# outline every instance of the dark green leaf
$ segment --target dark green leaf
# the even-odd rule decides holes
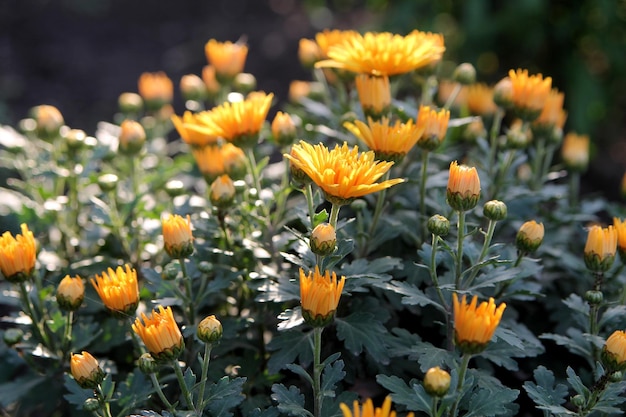
[[[433,299],[427,296],[424,292],[414,285],[406,282],[392,281],[381,286],[383,288],[404,296],[402,299],[402,303],[408,305],[415,305],[424,306],[431,305],[443,312],[445,312],[445,308]]]
[[[419,411],[429,413],[431,408],[432,398],[425,391],[422,385],[419,383],[412,381],[410,386],[405,383],[401,378],[394,376],[377,375],[376,381],[390,392],[394,403],[405,405],[410,411]]]
[[[208,406],[206,407],[213,416],[218,417],[229,417],[233,415],[231,410],[238,405],[244,400],[244,396],[242,393],[242,388],[247,378],[238,377],[233,379],[225,376],[219,380],[217,384],[211,384],[208,388],[206,399]]]
[[[337,385],[345,377],[346,373],[343,369],[344,367],[344,363],[342,360],[338,360],[333,363],[329,363],[326,365],[322,374],[321,387],[322,394],[326,397],[335,397],[335,393]]]
[[[577,393],[586,397],[590,394],[589,390],[584,384],[579,377],[572,368],[568,366],[566,370],[567,375],[567,379],[571,386]]]
[[[311,417],[312,415],[309,411],[304,408],[304,396],[296,386],[290,386],[288,390],[283,384],[274,384],[272,387],[272,391],[271,398],[278,403],[278,410],[292,416]]]
[[[534,401],[538,408],[548,411],[554,414],[568,414],[569,412],[566,408],[561,406],[566,400],[568,393],[568,388],[562,384],[555,384],[555,378],[552,372],[543,366],[539,366],[533,373],[536,383],[527,380],[523,385],[529,397]]]
[[[504,389],[493,391],[485,389],[479,389],[470,397],[468,412],[463,416],[468,417],[474,416],[483,417],[495,416],[501,414],[508,414],[510,411],[508,407],[511,404],[516,400],[519,394],[519,391],[505,388]]]
[[[93,398],[93,389],[84,389],[80,387],[76,381],[67,374],[64,377],[64,386],[70,392],[64,395],[64,397],[69,403],[75,405],[81,410],[85,401],[90,398]],[[5,392],[4,385],[0,387],[0,397],[4,404],[4,401],[8,401],[6,405],[10,404],[18,399],[18,398],[11,399],[10,392]],[[27,393],[29,389],[32,389],[36,384],[29,386],[29,382],[25,382],[26,386],[21,384],[25,383],[20,384],[20,389],[23,389],[22,393]],[[14,383],[17,384],[21,382],[18,378]],[[39,382],[43,381],[43,378],[39,377]]]
[[[336,318],[337,330],[338,338],[344,342],[347,349],[356,355],[362,353],[364,349],[377,361],[384,364],[389,363],[389,357],[385,345],[381,342],[382,336],[387,333],[386,329],[374,314],[367,312],[358,311],[345,318]]]
[[[275,351],[271,356],[268,362],[268,370],[270,374],[276,374],[288,364],[299,362],[304,367],[308,366],[312,361],[312,339],[311,332],[305,333],[289,330],[275,336],[268,345],[269,350]]]
[[[438,348],[427,342],[420,342],[412,348],[413,352],[409,357],[409,359],[416,359],[420,365],[420,369],[424,372],[433,367],[444,365],[444,368],[452,369],[456,367],[455,359],[452,353],[445,349]]]
[[[324,209],[314,215],[313,220],[313,228],[322,223],[326,222],[329,217],[328,212]]]
[[[311,376],[302,366],[295,364],[286,364],[285,368],[301,376],[307,380],[312,386],[313,384],[313,380]]]

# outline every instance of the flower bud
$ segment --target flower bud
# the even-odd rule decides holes
[[[163,106],[172,102],[174,89],[172,80],[163,72],[152,73],[146,72],[142,73],[138,81],[138,90],[145,103],[147,108],[156,111],[162,108]]]
[[[155,360],[150,353],[143,353],[137,361],[138,366],[141,372],[147,375],[154,374],[158,366],[157,362]]]
[[[80,129],[70,129],[65,135],[65,139],[68,149],[69,153],[74,153],[81,149],[85,144],[85,140],[87,137],[86,133]]]
[[[584,299],[591,305],[598,305],[602,303],[603,299],[603,294],[601,291],[589,290],[584,294]]]
[[[212,272],[213,268],[213,267],[212,263],[206,261],[202,261],[198,263],[198,267],[197,265],[199,271],[205,274]]]
[[[223,332],[222,324],[220,322],[214,315],[210,315],[205,318],[198,324],[197,329],[197,334],[199,339],[205,343],[210,344],[214,343],[220,340],[222,336]]]
[[[79,276],[71,277],[67,274],[61,281],[58,286],[56,295],[57,303],[61,309],[69,311],[75,311],[80,307],[83,301],[85,291],[83,281]]]
[[[3,336],[3,340],[6,345],[10,347],[13,346],[22,341],[24,334],[24,333],[21,329],[17,328],[9,328],[4,332]]]
[[[505,77],[496,84],[493,91],[493,99],[494,103],[500,107],[506,109],[511,108],[513,104],[513,86],[510,77]]]
[[[475,143],[478,139],[487,137],[487,131],[484,126],[482,119],[477,119],[467,124],[463,130],[462,134],[462,138],[466,141],[471,143]]]
[[[506,147],[509,149],[523,149],[527,147],[532,140],[532,132],[529,130],[524,128],[523,122],[518,118],[511,126],[511,127],[506,133]]]
[[[42,139],[47,140],[53,139],[59,136],[59,132],[64,123],[64,119],[60,111],[56,107],[49,105],[40,105],[31,109],[31,116],[36,120],[36,129],[37,133]]]
[[[248,93],[255,90],[257,85],[257,81],[254,75],[249,73],[240,73],[235,76],[233,83],[235,90],[244,94]]]
[[[483,213],[486,218],[490,220],[499,221],[505,219],[507,215],[507,207],[505,203],[501,201],[497,200],[492,200],[487,202],[486,202],[483,208]]]
[[[173,198],[183,194],[185,190],[183,182],[178,180],[169,180],[165,185],[165,190],[169,197]]]
[[[272,133],[274,140],[278,145],[283,146],[289,145],[295,140],[296,136],[296,127],[294,122],[290,115],[279,111],[276,115],[272,122],[271,127]]]
[[[327,256],[331,254],[335,251],[336,243],[336,235],[335,228],[331,225],[327,223],[323,223],[318,225],[313,229],[310,241],[310,247],[313,253],[320,256]]]
[[[72,376],[82,388],[96,388],[102,381],[105,375],[104,371],[100,368],[98,362],[92,355],[85,351],[80,354],[71,354],[70,367]]]
[[[88,398],[84,401],[83,406],[84,411],[93,412],[100,410],[101,406],[99,401],[95,398]]]
[[[602,364],[604,365],[608,372],[621,371],[626,370],[626,331],[617,330],[609,336],[604,345],[601,354]]]
[[[610,374],[609,378],[611,382],[619,382],[623,379],[623,375],[622,371],[615,371],[611,374]]]
[[[355,199],[350,205],[353,211],[361,211],[366,209],[367,207],[367,203],[364,199],[358,198],[359,199]]]
[[[146,134],[142,125],[138,122],[133,120],[127,119],[122,122],[119,138],[119,150],[122,154],[129,155],[135,155],[141,150],[146,140]]]
[[[112,191],[115,189],[119,180],[118,176],[114,174],[104,174],[99,176],[97,180],[98,185],[104,193]]]
[[[437,236],[445,236],[448,234],[450,227],[450,223],[448,219],[442,215],[436,214],[429,218],[427,223],[427,227],[430,233]]]
[[[437,366],[429,369],[425,375],[423,383],[424,388],[429,395],[437,397],[441,397],[445,395],[448,391],[450,386],[451,378],[450,374],[446,371]]]
[[[236,192],[232,179],[227,175],[221,175],[212,182],[210,188],[210,199],[213,205],[220,209],[224,209],[230,207],[233,203]]]
[[[321,51],[316,41],[310,39],[302,38],[299,42],[298,57],[300,62],[303,67],[309,69],[313,68],[314,64],[321,58]]]
[[[476,69],[472,64],[468,63],[462,63],[456,67],[453,73],[453,80],[463,85],[469,85],[475,83],[476,79]]]
[[[178,267],[171,263],[169,263],[164,267],[162,272],[161,275],[162,279],[168,281],[175,280],[178,275],[179,270]]]
[[[179,259],[188,257],[194,252],[193,241],[193,237],[191,229],[191,224],[189,215],[184,218],[179,215],[166,217],[162,222],[162,230],[164,242],[164,248],[170,257]]]
[[[544,228],[543,223],[538,223],[533,220],[523,223],[516,236],[516,243],[517,249],[525,253],[532,253],[541,245],[544,235]]]
[[[572,396],[570,401],[575,407],[579,408],[579,409],[584,407],[586,403],[585,397],[583,395],[579,394]]]
[[[589,146],[590,140],[588,135],[579,135],[570,131],[564,138],[561,151],[562,158],[566,166],[573,171],[584,171],[587,169],[589,161]]]
[[[142,97],[138,94],[130,92],[126,92],[121,94],[118,98],[118,106],[120,111],[124,114],[136,114],[142,111],[143,107],[143,101]]]
[[[194,74],[186,74],[181,77],[180,83],[179,87],[182,95],[185,100],[202,101],[206,99],[208,94],[206,85],[202,79],[198,76]]]
[[[606,272],[613,264],[617,249],[617,233],[615,228],[611,225],[606,228],[594,225],[589,230],[584,252],[584,260],[587,268],[593,272]]]
[[[447,188],[447,202],[455,211],[468,211],[475,207],[480,196],[480,180],[476,168],[463,165],[458,165],[456,161],[453,161],[450,166],[449,178]]]

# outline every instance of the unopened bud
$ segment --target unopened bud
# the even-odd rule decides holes
[[[178,269],[174,264],[170,263],[164,267],[162,272],[161,275],[162,279],[168,281],[175,280],[178,275],[179,270]]]
[[[427,223],[427,227],[430,233],[439,236],[445,236],[448,234],[450,227],[450,223],[448,219],[442,215],[436,214],[429,218]]]
[[[586,292],[584,297],[587,302],[592,305],[598,305],[602,303],[603,299],[603,293],[600,291],[590,290],[586,291]]]
[[[220,322],[214,315],[210,315],[204,319],[198,324],[197,329],[197,334],[199,339],[205,343],[214,343],[220,340],[222,336],[223,332],[222,324]]]
[[[323,223],[316,226],[312,232],[310,243],[310,247],[313,253],[320,256],[327,256],[331,254],[335,251],[336,243],[336,235],[335,228],[331,225],[327,223]]]
[[[513,88],[511,80],[509,77],[505,77],[496,84],[494,88],[493,95],[493,100],[495,104],[502,108],[508,109],[512,107],[513,103],[512,99],[513,95]]]
[[[143,353],[140,357],[137,362],[139,368],[141,372],[148,375],[155,373],[156,369],[157,369],[158,365],[156,361],[150,353]]]
[[[146,134],[142,125],[138,122],[133,120],[127,119],[122,122],[119,138],[119,148],[120,152],[126,155],[135,155],[141,150],[146,140]]]
[[[254,75],[249,73],[240,73],[235,76],[233,83],[235,90],[244,94],[255,90],[257,85],[257,81]]]
[[[92,412],[98,411],[101,407],[101,406],[99,402],[96,398],[89,398],[85,400],[83,404],[83,408],[85,411]]]
[[[180,84],[180,90],[182,95],[185,100],[202,101],[207,97],[208,93],[207,88],[202,78],[194,74],[186,74],[181,77]]]
[[[58,137],[60,129],[64,123],[64,119],[60,111],[56,107],[49,105],[40,105],[31,109],[31,115],[36,122],[36,129],[39,136],[45,140],[53,139]]]
[[[3,335],[3,339],[6,345],[9,346],[13,346],[18,343],[22,341],[24,334],[24,333],[21,329],[17,328],[10,328],[5,331]]]
[[[475,83],[476,79],[476,72],[475,68],[472,64],[468,63],[462,63],[456,68],[453,74],[453,79],[457,82],[463,85],[469,85]]]
[[[223,175],[212,181],[210,188],[210,199],[213,205],[221,209],[224,209],[232,205],[236,192],[232,179],[227,175]]]
[[[447,371],[443,370],[439,367],[433,367],[428,370],[424,378],[423,384],[426,391],[429,395],[437,397],[441,397],[445,395],[448,391],[450,386],[451,378],[450,374]]]
[[[524,223],[520,228],[516,236],[516,245],[519,250],[526,253],[532,253],[541,245],[544,235],[544,228],[543,223],[538,223],[533,220]]]
[[[497,200],[492,200],[487,202],[486,202],[483,208],[483,213],[486,218],[490,220],[499,221],[505,219],[507,215],[507,207],[505,203],[501,201]]]
[[[118,176],[114,174],[104,174],[99,176],[97,181],[100,188],[104,193],[109,192],[115,189],[119,180]]]
[[[136,114],[142,111],[144,103],[142,97],[138,94],[130,92],[126,92],[121,94],[118,98],[118,103],[119,109],[122,113],[127,114]]]

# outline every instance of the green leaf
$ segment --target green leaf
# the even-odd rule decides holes
[[[626,389],[626,381],[622,381],[615,383],[610,383],[604,391],[600,395],[598,403],[592,409],[601,413],[622,415],[624,411],[623,408],[618,408],[619,405],[623,404],[626,400],[622,395]]]
[[[344,369],[344,363],[342,360],[338,360],[333,363],[329,363],[326,365],[322,374],[321,387],[322,394],[326,397],[335,397],[335,393],[337,385],[345,377],[346,373],[343,369]]]
[[[288,364],[299,362],[304,367],[308,366],[312,361],[312,332],[305,333],[298,331],[289,330],[279,334],[274,337],[267,346],[269,350],[275,351],[271,356],[267,363],[269,373],[273,375],[277,373]]]
[[[445,365],[448,369],[453,369],[457,366],[453,355],[448,350],[444,349],[438,348],[427,342],[420,342],[412,348],[413,352],[409,357],[409,359],[416,359],[420,365],[420,370],[424,372],[433,367]]]
[[[217,384],[211,384],[208,388],[206,399],[208,406],[206,407],[213,416],[218,417],[231,417],[233,414],[230,410],[239,405],[245,398],[242,392],[242,388],[247,378],[239,377],[231,379],[225,375],[219,380]]]
[[[309,411],[304,408],[304,396],[296,386],[290,386],[288,390],[283,384],[274,384],[272,387],[272,391],[271,398],[278,403],[278,410],[292,416],[311,417],[312,415]]]
[[[405,405],[409,410],[425,412],[430,414],[432,399],[425,391],[422,385],[411,380],[411,386],[407,385],[401,378],[394,376],[377,375],[376,380],[378,383],[391,392],[393,402],[399,404]]]
[[[564,414],[575,415],[575,413],[571,412],[560,405],[566,402],[566,397],[568,394],[568,388],[563,384],[555,384],[555,378],[552,372],[543,366],[539,366],[533,373],[536,384],[530,381],[526,381],[523,386],[529,396],[535,403],[539,409],[545,410],[553,414]]]
[[[377,316],[368,312],[358,311],[345,318],[335,318],[338,338],[344,342],[347,349],[351,351],[354,355],[358,355],[365,350],[378,362],[385,364],[389,363],[389,358],[386,347],[381,341],[383,335],[387,334],[386,328],[382,324]]]
[[[117,393],[119,397],[117,404],[122,407],[124,412],[136,408],[145,402],[148,397],[154,392],[154,387],[148,378],[136,367],[133,372],[129,374],[124,382],[118,384],[118,388]]]
[[[80,387],[76,381],[67,374],[64,374],[64,386],[70,392],[63,397],[71,404],[75,405],[78,409],[82,409],[86,400],[93,397],[93,389],[84,389]],[[0,388],[0,397],[4,405],[4,401],[8,401],[6,405],[10,404],[19,398],[11,398],[10,394],[3,389],[4,384]],[[13,383],[19,384],[20,389],[23,390],[22,394],[26,393],[36,385],[25,384],[19,379]],[[43,380],[40,376],[39,383]]]
[[[516,400],[519,394],[519,390],[505,389],[494,391],[486,389],[479,389],[472,394],[469,403],[468,412],[463,416],[468,417],[474,416],[481,417],[487,417],[510,413],[508,406]]]
[[[433,306],[445,313],[445,308],[433,299],[427,296],[424,292],[414,285],[406,282],[392,281],[383,286],[383,288],[394,292],[405,297],[402,298],[402,304],[411,305],[418,305],[423,307],[429,305]]]
[[[580,378],[571,367],[568,366],[566,370],[567,378],[570,385],[576,392],[578,394],[583,395],[586,399],[590,393],[589,389],[586,387]]]
[[[314,228],[318,225],[327,221],[329,217],[329,215],[326,210],[327,209],[323,209],[323,210],[315,214],[313,218],[313,228]]]
[[[351,407],[354,401],[354,400],[358,399],[358,395],[355,392],[345,391],[340,394],[334,398],[325,398],[324,405],[322,408],[322,417],[342,417],[343,414],[340,408],[340,404],[343,403]]]
[[[313,380],[311,376],[303,367],[297,364],[286,364],[285,368],[301,376],[305,379],[312,385],[313,385]]]

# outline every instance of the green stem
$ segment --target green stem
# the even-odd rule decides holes
[[[457,247],[456,257],[455,284],[455,289],[457,290],[461,288],[461,280],[463,261],[463,245],[465,230],[465,217],[466,213],[463,211],[458,211],[458,220]]]
[[[331,212],[330,216],[329,223],[336,231],[337,228],[337,224],[339,212],[341,205],[340,205],[333,203],[331,208]]]
[[[443,108],[447,110],[448,109],[449,109],[454,102],[461,90],[462,86],[460,83],[456,83],[453,90],[447,100]]]
[[[66,323],[63,342],[63,353],[62,357],[65,358],[65,354],[68,353],[71,344],[72,336],[72,328],[74,312],[73,311],[69,311],[66,318]]]
[[[595,302],[590,304],[589,321],[589,333],[594,336],[598,335],[599,331],[598,315],[600,307],[600,303]],[[603,280],[603,273],[598,271],[595,275],[593,290],[596,291],[601,291]],[[600,360],[600,352],[596,346],[592,343],[592,351],[594,363]]]
[[[182,277],[185,287],[186,294],[188,301],[188,321],[191,326],[195,326],[195,313],[193,292],[191,278],[188,274],[185,262],[185,258],[179,258],[179,262],[181,266]]]
[[[466,372],[468,368],[469,362],[472,356],[471,354],[465,353],[462,358],[462,362],[459,368],[458,375],[458,381],[456,391],[456,398],[452,408],[450,412],[450,417],[456,417],[457,413],[458,406],[462,396],[462,391]]]
[[[445,311],[445,315],[447,334],[448,350],[452,351],[453,347],[453,331],[452,312],[447,303],[440,286],[437,273],[436,254],[438,247],[439,237],[433,234],[432,233],[431,255],[429,272],[439,299]]]
[[[498,145],[497,140],[500,130],[502,120],[504,116],[504,112],[502,109],[498,108],[494,116],[494,117],[490,132],[490,145],[489,152],[487,169],[489,173],[489,178],[494,178],[495,174],[496,158]]]
[[[369,250],[368,247],[371,240],[375,232],[381,215],[383,210],[386,196],[386,189],[383,189],[378,193],[377,200],[372,220],[368,229],[364,244],[359,251],[359,257],[363,257],[366,256]],[[389,176],[389,172],[388,170],[384,177],[383,181],[388,180]]]
[[[534,160],[533,158],[532,171],[533,177],[531,185],[531,190],[537,190],[542,186],[544,178],[543,175],[543,166],[546,152],[545,141],[545,137],[541,137],[536,141],[537,147],[536,145]]]
[[[205,343],[204,357],[202,363],[202,371],[200,383],[199,388],[197,405],[198,409],[197,410],[201,415],[204,408],[203,404],[204,398],[204,394],[206,383],[208,376],[208,371],[212,347],[212,343]]]
[[[430,415],[432,417],[439,417],[438,409],[439,397],[435,396],[432,398]]]
[[[24,282],[20,282],[19,285],[21,298],[27,313],[33,323],[33,328],[39,341],[44,344],[45,348],[52,349],[52,346],[50,346],[50,341],[47,335],[41,325],[41,322],[37,314],[36,314],[28,294],[28,291]]]
[[[96,397],[103,413],[103,417],[112,417],[109,401],[108,400],[104,394],[102,390],[102,388],[100,384],[99,383],[96,389]]]
[[[155,373],[151,373],[150,378],[154,387],[156,392],[160,399],[166,407],[169,412],[173,414],[175,410],[174,406],[170,403],[164,394],[158,381]]]
[[[423,241],[425,239],[427,230],[425,226],[426,222],[426,209],[425,198],[426,190],[427,168],[430,152],[424,150],[422,154],[422,162],[420,184],[420,227],[421,231],[420,235]]]
[[[270,220],[267,206],[265,204],[261,198],[261,193],[262,191],[260,178],[257,171],[257,164],[256,159],[254,154],[254,150],[252,147],[248,147],[246,150],[248,158],[247,159],[249,172],[252,177],[253,181],[253,185],[256,189],[257,197],[262,203],[260,206],[262,213],[261,213],[265,220]],[[261,223],[267,226],[264,222]]]
[[[187,404],[187,410],[195,410],[191,393],[184,379],[184,376],[181,368],[178,363],[177,359],[173,359],[172,364],[180,387],[183,395]]]
[[[516,153],[515,149],[507,151],[508,152],[504,164],[500,166],[500,169],[494,180],[492,184],[493,191],[489,194],[491,199],[496,199],[505,180],[507,176],[509,170],[513,162]]]
[[[474,268],[467,281],[465,284],[466,288],[470,286],[477,275],[480,269],[475,266],[479,265],[483,261],[487,254],[491,243],[497,222],[498,221],[493,220],[489,220],[488,228],[480,255],[474,264]]]
[[[504,293],[509,286],[514,282],[515,278],[514,278],[500,284],[498,289],[495,293],[494,297],[495,299],[499,299]],[[513,268],[518,267],[521,262],[526,255],[527,253],[523,251],[518,251],[517,257],[514,263],[513,264]]]
[[[283,218],[286,207],[287,198],[288,194],[288,189],[290,186],[289,176],[290,168],[289,169],[290,164],[289,160],[285,159],[283,160],[285,166],[281,181],[280,188],[277,194],[275,194],[276,204],[276,210],[274,214],[273,223],[274,227],[278,225]]]
[[[321,375],[322,371],[321,358],[321,338],[323,327],[314,327],[314,350],[313,379],[314,408],[314,417],[321,417],[323,394],[321,391]]]
[[[306,198],[309,212],[310,222],[310,231],[312,232],[314,226],[315,210],[313,198],[312,185],[311,183],[307,183],[304,189],[304,193]]]

